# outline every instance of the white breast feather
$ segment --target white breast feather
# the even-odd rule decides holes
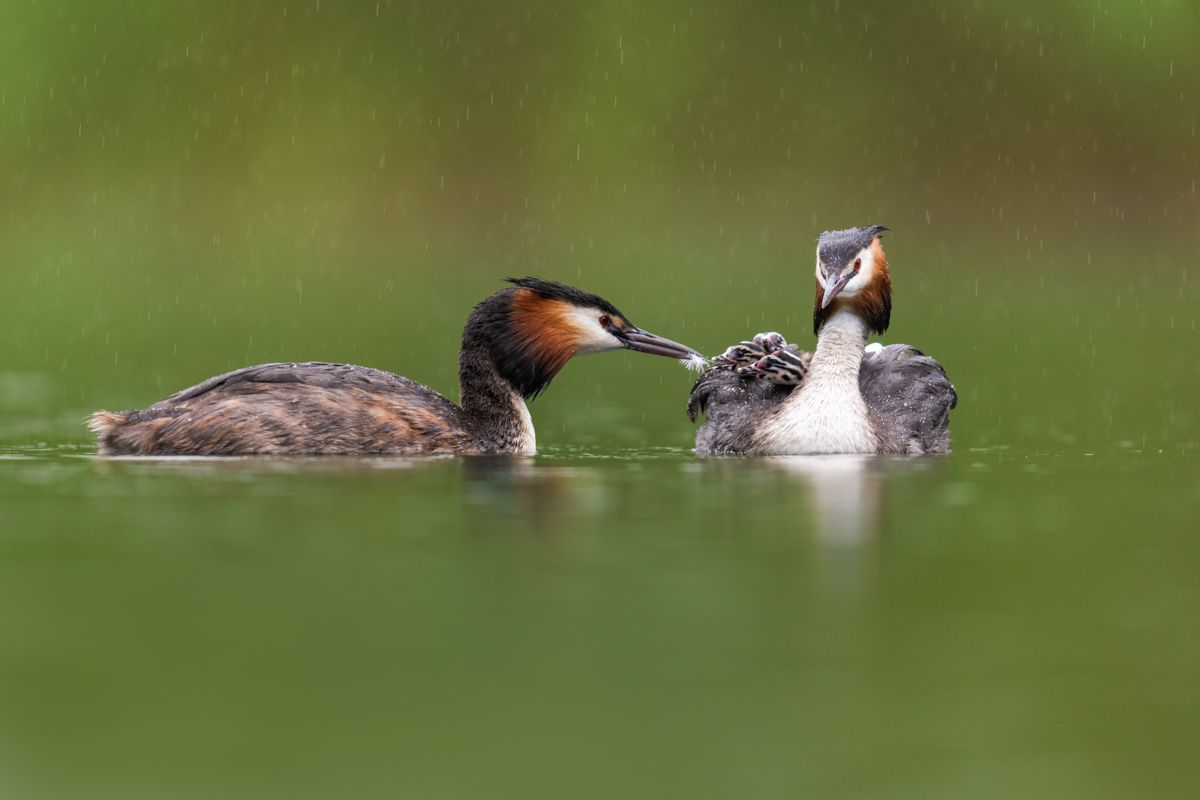
[[[866,334],[865,324],[855,314],[838,311],[824,326],[809,371],[800,387],[784,401],[779,414],[762,428],[755,451],[768,454],[876,453],[878,447],[858,381]]]
[[[536,455],[536,441],[535,432],[531,416],[526,404],[523,399],[517,398],[515,401],[518,414],[521,420],[521,434],[516,446],[516,453],[520,455]]]

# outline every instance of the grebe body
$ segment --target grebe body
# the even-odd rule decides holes
[[[887,331],[891,310],[891,286],[887,258],[879,239],[886,228],[873,226],[823,233],[818,241],[816,273],[817,281],[813,315],[818,342],[814,353],[801,353],[775,333],[763,334],[730,348],[696,382],[689,397],[688,414],[694,421],[702,412],[708,417],[697,433],[696,450],[702,453],[795,454],[908,454],[949,452],[949,412],[958,402],[954,388],[939,363],[907,345],[867,346],[868,335]]]
[[[93,413],[88,423],[97,436],[101,455],[352,455],[535,454],[537,442],[526,402],[539,394],[572,356],[623,349],[683,359],[699,356],[693,349],[639,329],[605,299],[556,282],[524,277],[478,304],[468,318],[462,337],[459,362],[459,405],[424,385],[385,371],[358,366],[317,362],[265,364],[216,376],[139,411]]]

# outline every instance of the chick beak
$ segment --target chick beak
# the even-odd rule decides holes
[[[823,294],[820,308],[823,310],[831,303],[842,290],[853,275],[853,271],[848,270],[838,275],[830,275],[823,284]]]
[[[624,348],[634,351],[680,359],[684,359],[694,356],[702,356],[695,350],[679,343],[636,328],[630,328],[617,334]]]

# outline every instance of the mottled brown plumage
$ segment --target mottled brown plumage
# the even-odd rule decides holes
[[[250,454],[379,454],[384,453],[435,454],[478,450],[461,409],[430,389],[405,378],[382,371],[353,365],[308,362],[269,364],[245,368],[211,378],[140,411],[118,413],[100,412],[92,417],[92,428],[99,435],[101,453],[157,455],[184,454],[227,455]]]
[[[479,303],[468,318],[461,342],[459,368],[460,406],[430,388],[392,373],[359,366],[314,362],[259,365],[216,376],[139,411],[95,413],[89,420],[102,454],[169,455],[317,455],[534,453],[537,446],[525,402],[540,393],[574,354],[622,348],[680,358],[692,355],[694,350],[635,328],[607,301],[569,286],[526,277]]]

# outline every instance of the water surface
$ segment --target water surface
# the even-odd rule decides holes
[[[1191,454],[1131,452],[1103,456],[982,449],[929,459],[794,458],[700,459],[683,450],[604,451],[553,449],[535,458],[397,459],[98,459],[77,448],[7,448],[0,464],[0,739],[6,795],[28,796],[697,796],[1062,797],[1186,796],[1195,776],[1191,742],[1200,711],[1194,680],[1200,661],[1195,615],[1200,606],[1200,488]]]

